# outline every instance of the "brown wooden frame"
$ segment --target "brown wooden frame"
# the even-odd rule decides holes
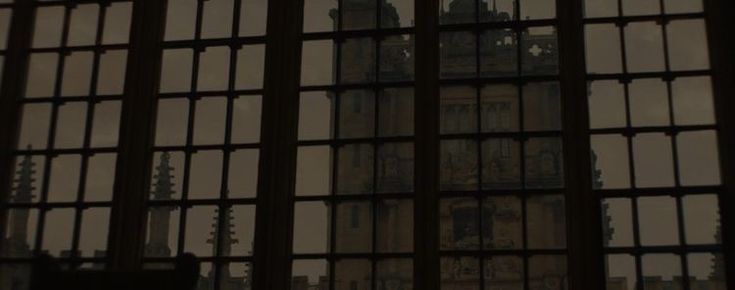
[[[265,74],[255,236],[253,263],[254,274],[253,289],[289,289],[295,177],[300,68],[301,47],[302,8],[305,0],[270,0],[268,9]],[[150,181],[152,150],[167,0],[134,0],[130,46],[123,103],[118,160],[110,227],[108,266],[117,269],[137,269],[141,267],[145,232],[146,202]],[[569,286],[572,290],[605,289],[600,200],[592,194],[586,81],[585,76],[582,0],[557,0],[560,55],[560,80],[563,99],[563,135],[567,191]],[[439,290],[439,262],[438,193],[439,167],[439,60],[438,0],[415,0],[416,73],[415,112],[414,287],[423,290]],[[734,1],[705,0],[716,109],[723,188],[719,193],[725,260],[730,265],[735,265],[735,113],[735,42],[728,31],[735,19]],[[0,90],[0,201],[6,200],[11,187],[15,145],[19,132],[20,113],[17,99],[24,89],[34,17],[32,0],[17,0],[11,4],[0,4],[14,8]],[[735,287],[735,267],[727,267],[728,286]],[[0,225],[6,225],[7,206],[0,202]],[[98,0],[74,0],[76,4]],[[0,236],[4,236],[4,226],[0,226]]]

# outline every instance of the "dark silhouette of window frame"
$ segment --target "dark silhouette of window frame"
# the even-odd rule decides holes
[[[261,143],[253,265],[253,289],[288,289],[290,283],[291,249],[298,112],[300,61],[301,32],[303,0],[270,0],[268,7]],[[156,106],[166,8],[166,0],[134,0],[131,32],[122,113],[118,157],[108,243],[107,266],[120,269],[140,268],[145,241],[146,201],[149,189]],[[562,95],[567,214],[568,280],[570,290],[605,289],[600,198],[592,193],[591,163],[587,105],[587,93],[584,58],[583,0],[557,0],[557,26],[559,30],[560,64],[560,80]],[[439,81],[439,37],[438,0],[415,0],[416,63],[415,68],[415,173],[414,226],[414,289],[438,290],[440,284],[438,231]],[[735,113],[735,42],[729,32],[735,18],[734,1],[704,0],[719,143],[722,184],[717,192],[720,201],[724,256],[727,264],[735,266]],[[13,178],[11,170],[17,154],[15,145],[19,132],[19,98],[23,92],[28,64],[35,6],[44,4],[30,0],[15,0],[0,7],[12,7],[13,13],[5,57],[0,94],[0,232],[4,238],[8,207],[6,202]],[[0,258],[0,264],[33,262],[33,258]],[[729,286],[735,288],[735,267],[726,267]],[[111,0],[66,0],[67,5],[115,1]],[[649,16],[653,21],[667,21],[664,16]],[[486,29],[497,24],[488,23]]]

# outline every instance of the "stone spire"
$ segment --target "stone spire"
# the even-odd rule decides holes
[[[211,237],[207,241],[207,243],[212,245],[212,250],[213,256],[231,256],[231,246],[239,241],[233,237],[235,234],[233,227],[232,221],[235,217],[232,217],[233,208],[228,208],[224,214],[221,227],[219,226],[217,222],[219,215],[219,209],[216,210],[216,215],[214,218],[213,229],[210,233]],[[222,243],[219,246],[220,255],[218,255],[217,250],[219,239],[222,239]],[[224,232],[219,232],[221,228]]]
[[[222,226],[218,225],[219,213],[219,209],[215,210],[215,215],[213,218],[214,221],[212,225],[213,229],[210,233],[210,237],[206,242],[212,245],[212,256],[231,256],[231,246],[239,241],[232,236],[236,233],[231,229],[235,226],[231,223],[234,218],[232,216],[232,208],[227,208],[222,220]],[[228,281],[232,278],[232,274],[230,272],[229,267],[220,267],[220,281]],[[208,274],[209,281],[215,281],[215,268],[213,267]],[[243,284],[246,281],[247,277],[243,277]],[[224,232],[219,232],[221,228]],[[220,238],[222,242],[220,244]]]
[[[147,256],[154,257],[167,257],[171,256],[171,250],[169,246],[170,219],[171,213],[176,207],[169,206],[167,207],[152,207],[150,210],[150,217],[149,226],[150,238],[145,249]],[[151,200],[170,200],[175,193],[173,179],[174,179],[173,172],[174,168],[170,164],[170,155],[167,151],[160,155],[159,165],[155,168],[156,173],[153,177],[154,179],[153,190],[151,194]]]
[[[4,244],[6,255],[16,257],[30,255],[30,246],[27,241],[28,235],[28,225],[30,213],[29,209],[26,208],[10,209],[9,218],[8,238]],[[32,202],[34,197],[33,192],[34,188],[33,183],[35,182],[34,175],[36,172],[34,168],[35,164],[32,160],[31,156],[24,156],[22,160],[18,165],[17,176],[14,181],[15,185],[13,189],[14,193],[10,198],[12,203],[28,203]],[[28,150],[32,149],[29,145]]]

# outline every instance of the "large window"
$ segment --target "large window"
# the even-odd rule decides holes
[[[735,282],[733,239],[735,184],[733,93],[734,48],[722,28],[735,9],[729,1],[697,0],[0,0],[0,290],[27,290],[31,263],[41,254],[56,256],[68,268],[155,269],[170,267],[179,255],[189,252],[201,259],[198,290],[546,290],[567,289],[646,290],[650,289],[723,290]]]

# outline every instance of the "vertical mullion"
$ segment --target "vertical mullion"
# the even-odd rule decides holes
[[[439,70],[439,19],[437,11],[439,7],[439,0],[415,0],[415,44],[416,97],[414,102],[415,118],[414,122],[415,132],[415,172],[414,187],[417,194],[414,201],[414,264],[415,289],[430,290],[438,290],[440,285],[439,230],[439,123],[439,86],[438,82]]]
[[[12,7],[12,14],[6,48],[4,65],[0,69],[3,70],[0,91],[0,172],[6,172],[0,175],[0,206],[9,200],[14,175],[10,174],[16,160],[13,154],[20,130],[19,126],[22,115],[21,107],[18,101],[24,89],[29,56],[28,49],[31,43],[34,19],[33,7],[30,0],[15,0]],[[5,237],[6,225],[8,210],[4,207],[0,207],[0,236]]]
[[[735,108],[735,81],[735,58],[732,53],[735,49],[735,42],[727,28],[731,26],[735,17],[735,4],[731,1],[705,0],[705,8],[707,31],[709,42],[710,62],[713,73],[712,78],[716,117],[718,129],[718,136],[721,174],[723,185],[723,189],[717,193],[720,207],[722,239],[726,264],[725,268],[728,286],[732,288],[735,284],[735,255],[735,150],[735,116],[731,113]]]
[[[130,33],[128,57],[121,114],[119,150],[116,167],[115,180],[108,244],[108,259],[112,268],[135,269],[140,267],[145,241],[145,225],[147,213],[145,204],[149,191],[149,182],[152,144],[154,139],[156,110],[157,105],[156,98],[159,86],[162,51],[161,46],[163,39],[167,1],[134,0]]]
[[[304,0],[270,0],[268,3],[265,65],[263,95],[263,108],[261,128],[261,151],[259,165],[258,187],[253,266],[253,289],[289,289],[291,277],[292,238],[296,161],[298,126],[301,40]]]
[[[557,0],[558,25],[560,50],[560,75],[562,95],[563,132],[567,216],[576,218],[567,219],[567,228],[569,236],[567,243],[569,262],[569,286],[570,290],[595,289],[605,289],[605,274],[601,221],[601,204],[599,198],[592,193],[591,159],[587,89],[584,57],[580,57],[580,51],[584,52],[583,0]]]

